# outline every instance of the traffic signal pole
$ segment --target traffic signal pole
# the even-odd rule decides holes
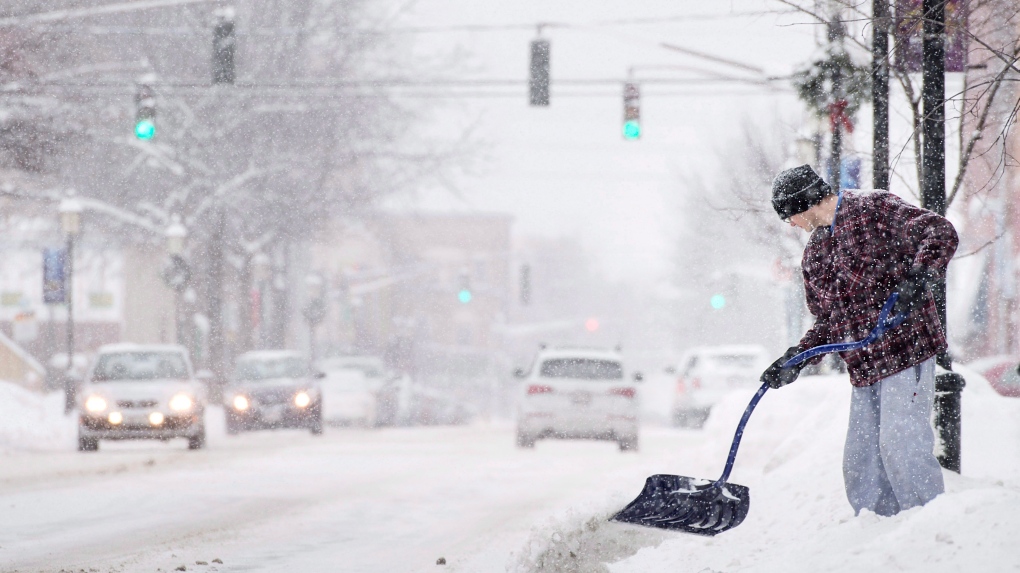
[[[923,0],[923,46],[922,89],[923,114],[922,183],[922,206],[943,216],[946,212],[945,171],[945,0]],[[958,472],[961,468],[960,438],[961,430],[961,393],[965,383],[962,376],[951,371],[951,359],[948,353],[938,357],[938,362],[947,372],[937,375],[936,380],[935,421],[942,446],[939,461],[943,468]],[[932,286],[940,320],[945,333],[947,324],[946,299],[946,285],[944,277]]]

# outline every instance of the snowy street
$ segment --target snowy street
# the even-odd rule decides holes
[[[606,518],[637,494],[646,476],[664,471],[714,479],[720,471],[735,423],[748,399],[747,392],[733,391],[701,431],[645,426],[639,453],[619,453],[614,443],[542,440],[533,451],[515,449],[510,421],[455,427],[379,429],[329,428],[321,438],[296,430],[225,435],[217,409],[208,412],[209,449],[190,453],[183,442],[103,442],[97,454],[73,451],[73,423],[60,415],[53,394],[34,410],[40,419],[6,416],[3,435],[18,436],[11,423],[47,425],[20,434],[20,444],[35,438],[37,449],[3,449],[0,466],[0,570],[25,572],[90,571],[251,571],[364,572],[381,571],[534,572],[753,571],[1017,571],[1020,561],[1011,541],[1020,521],[1020,401],[996,395],[978,375],[968,372],[970,384],[964,395],[964,476],[946,473],[947,492],[928,505],[887,519],[867,514],[855,518],[843,495],[840,468],[849,387],[844,378],[808,377],[792,387],[767,394],[748,425],[732,480],[752,488],[751,513],[741,527],[711,539],[607,523]],[[14,404],[27,396],[16,391],[5,400]]]
[[[98,454],[75,453],[69,441],[62,451],[12,453],[3,459],[0,482],[6,525],[0,535],[0,569],[26,571],[97,568],[101,571],[168,571],[185,564],[189,570],[304,571],[433,571],[437,558],[445,557],[451,570],[491,570],[489,563],[503,563],[520,546],[529,529],[550,511],[599,494],[610,478],[640,484],[652,459],[695,440],[692,434],[650,433],[640,454],[620,454],[614,443],[544,442],[533,452],[514,448],[512,426],[366,430],[330,429],[320,438],[295,430],[226,436],[218,423],[220,410],[209,411],[210,448],[189,453],[182,442],[104,442]]]

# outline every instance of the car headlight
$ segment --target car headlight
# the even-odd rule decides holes
[[[108,417],[109,423],[113,425],[120,425],[123,421],[123,415],[119,412],[111,412]]]
[[[300,408],[304,408],[308,406],[311,402],[311,398],[307,392],[302,391],[297,393],[294,397],[294,404]]]
[[[189,395],[182,393],[176,395],[170,400],[169,405],[172,410],[180,412],[189,410],[193,408],[194,402]]]
[[[233,398],[232,404],[235,409],[239,411],[245,411],[250,407],[250,403],[248,399],[244,396],[238,395]]]
[[[97,413],[106,410],[107,406],[106,400],[99,396],[92,395],[88,398],[85,403],[85,408],[90,412]]]
[[[151,425],[156,426],[162,425],[165,419],[163,414],[159,412],[153,412],[147,417]]]

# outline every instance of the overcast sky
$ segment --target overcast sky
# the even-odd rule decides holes
[[[785,92],[731,83],[642,84],[642,139],[636,142],[623,141],[621,84],[585,86],[556,84],[557,79],[609,79],[623,81],[632,66],[638,79],[704,79],[705,75],[678,68],[687,67],[742,77],[755,77],[755,73],[663,48],[663,42],[764,69],[767,75],[787,75],[814,52],[816,27],[803,15],[766,13],[789,11],[777,2],[750,0],[715,2],[684,0],[618,0],[597,2],[574,0],[516,0],[512,2],[479,2],[475,0],[419,0],[408,5],[395,22],[396,28],[452,28],[410,35],[416,56],[466,54],[454,76],[464,79],[519,79],[521,86],[492,89],[514,97],[477,97],[449,100],[437,115],[433,129],[452,138],[470,125],[483,150],[478,168],[455,178],[460,197],[440,188],[426,190],[399,204],[427,209],[509,213],[515,217],[516,235],[567,235],[577,237],[595,256],[609,277],[651,279],[665,276],[678,221],[676,195],[682,192],[682,176],[699,175],[709,181],[717,174],[729,141],[738,136],[741,122],[754,117],[767,127],[781,116],[796,130],[803,108],[784,82]],[[537,36],[533,23],[552,23],[541,34],[551,41],[552,102],[549,108],[528,107],[526,88],[530,41]],[[457,30],[458,26],[511,26],[507,29]]]

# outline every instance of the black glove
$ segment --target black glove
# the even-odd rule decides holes
[[[899,295],[893,309],[893,314],[904,314],[908,315],[923,307],[927,299],[926,294],[931,284],[935,282],[935,274],[922,267],[915,267],[908,271],[906,276],[897,286],[896,291]]]
[[[776,389],[791,383],[796,380],[802,369],[806,366],[807,361],[802,362],[788,368],[781,368],[784,363],[801,352],[799,347],[795,346],[789,348],[783,356],[777,360],[764,371],[760,378],[761,382],[768,383],[771,388]]]

